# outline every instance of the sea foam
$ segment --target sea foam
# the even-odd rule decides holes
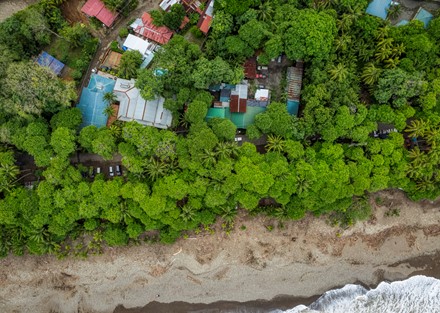
[[[440,280],[431,277],[421,276],[414,276],[406,280],[389,283],[385,282],[380,283],[375,289],[368,290],[362,286],[349,284],[339,289],[331,290],[322,295],[320,298],[309,306],[300,305],[290,310],[284,311],[286,313],[440,313]],[[274,313],[283,311],[273,311]]]

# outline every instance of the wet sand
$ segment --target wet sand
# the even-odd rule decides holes
[[[287,310],[301,304],[308,306],[319,298],[321,294],[305,298],[289,296],[278,296],[270,300],[259,300],[244,302],[221,301],[209,304],[180,302],[161,303],[159,299],[150,303],[143,307],[128,309],[121,305],[116,308],[114,313],[147,313],[151,312],[160,313],[167,313],[171,312],[178,313],[201,313],[244,312],[260,313],[276,310]],[[390,265],[390,267],[406,264],[413,268],[425,268],[422,270],[415,271],[403,279],[418,275],[423,275],[440,279],[440,251],[432,255],[417,257]],[[354,281],[353,284],[358,284],[371,289],[376,288],[378,284],[365,284],[360,281]],[[329,289],[338,289],[344,286],[334,286]]]

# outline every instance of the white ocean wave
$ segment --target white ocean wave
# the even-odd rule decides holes
[[[380,283],[375,289],[368,290],[361,286],[357,285],[347,285],[342,288],[328,291],[316,301],[308,307],[303,305],[298,306],[292,309],[285,311],[285,313],[440,313],[440,280],[431,277],[421,276],[415,276],[403,281],[399,281],[390,283],[384,282]]]

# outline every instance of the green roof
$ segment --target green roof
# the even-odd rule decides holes
[[[246,129],[249,125],[253,123],[256,115],[265,111],[266,111],[266,107],[257,107],[247,106],[246,113],[231,113],[229,108],[210,108],[206,117],[207,120],[217,117],[218,118],[227,118],[231,120],[237,127],[237,128],[241,128]]]

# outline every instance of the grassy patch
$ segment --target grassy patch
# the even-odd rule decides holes
[[[52,42],[47,49],[47,52],[71,68],[75,68],[75,64],[77,60],[81,58],[81,47],[73,49],[70,46],[69,42],[61,38],[56,37]]]

